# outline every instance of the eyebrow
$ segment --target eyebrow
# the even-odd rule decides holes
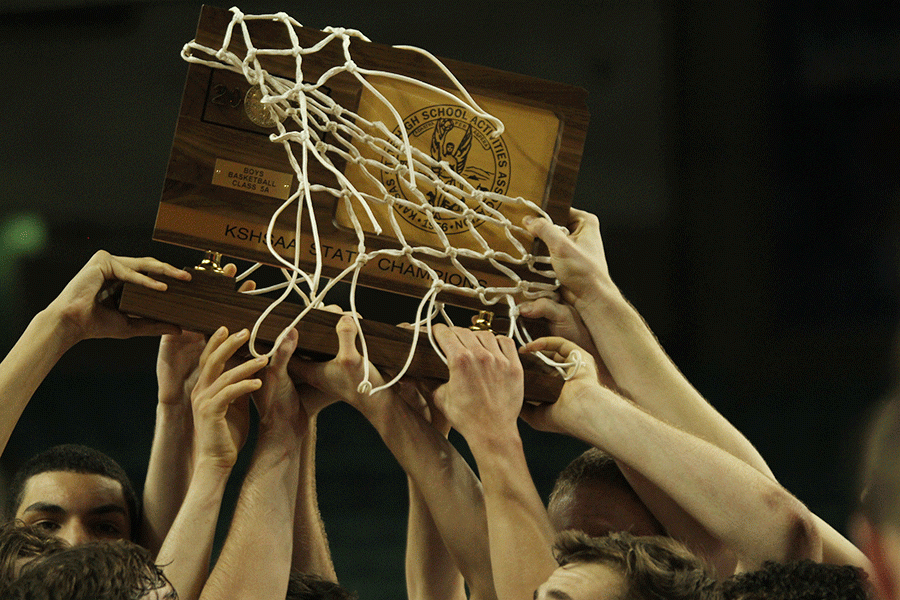
[[[36,502],[24,509],[22,513],[35,512],[41,512],[53,514],[65,514],[67,511],[60,506],[55,504],[44,502]],[[107,504],[92,508],[86,513],[91,516],[104,515],[114,513],[120,514],[127,518],[128,514],[125,508],[116,504]]]
[[[572,600],[570,595],[560,590],[552,588],[546,591],[546,595],[548,598],[552,598],[556,600]],[[533,594],[533,599],[537,600],[538,596],[538,590],[536,589]]]

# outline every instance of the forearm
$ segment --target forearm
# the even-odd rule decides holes
[[[446,546],[424,498],[414,481],[408,477],[409,507],[405,563],[408,600],[466,600],[464,580]]]
[[[319,509],[317,499],[315,468],[316,428],[316,418],[309,418],[308,430],[301,443],[299,475],[294,523],[294,536],[292,569],[299,572],[315,574],[334,582],[338,581],[335,571],[324,526]]]
[[[573,420],[570,433],[588,443],[602,448],[657,486],[701,524],[708,532],[730,548],[747,564],[760,564],[763,560],[818,559],[821,548],[812,515],[800,502],[775,482],[741,460],[711,444],[665,423],[620,398],[600,398],[599,394],[607,393],[597,386],[597,404]]]
[[[503,435],[495,432],[489,437],[466,436],[482,478],[489,535],[490,554],[497,597],[501,600],[526,600],[532,597],[534,590],[550,576],[557,566],[551,551],[554,534],[542,502],[531,480],[518,431]]]
[[[209,566],[215,532],[224,492],[231,469],[200,461],[197,466],[182,504],[168,531],[156,561],[165,567],[166,575],[178,592],[181,600],[192,600],[198,598],[209,574]]]
[[[495,598],[488,540],[488,531],[482,487],[473,471],[451,443],[418,413],[400,399],[390,402],[375,402],[366,412],[366,416],[421,494],[444,544],[469,586],[472,596],[486,599]]]
[[[15,426],[32,396],[59,359],[77,340],[61,312],[51,305],[33,318],[22,335],[0,364],[0,455],[7,444]]]
[[[749,441],[711,405],[702,396],[684,376],[668,356],[642,317],[614,285],[599,278],[590,287],[595,293],[575,301],[575,306],[589,330],[601,357],[620,390],[629,398],[655,416],[711,443],[734,455],[769,477],[775,478],[762,457]]]
[[[205,600],[224,600],[234,598],[245,600],[268,600],[285,597],[292,560],[292,533],[299,468],[299,437],[289,428],[265,427],[261,426],[255,452],[241,489],[229,532],[218,559],[201,596]]]
[[[141,537],[142,544],[154,553],[158,552],[186,496],[191,479],[191,457],[193,434],[193,424],[189,406],[165,404],[161,402],[157,406],[154,434],[143,494],[143,519]]]

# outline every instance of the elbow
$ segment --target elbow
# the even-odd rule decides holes
[[[785,497],[782,502],[785,532],[782,556],[778,557],[779,562],[785,562],[806,559],[821,561],[822,557],[822,539],[814,516],[802,502],[785,492]]]

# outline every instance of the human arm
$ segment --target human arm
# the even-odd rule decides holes
[[[662,421],[600,384],[592,360],[583,353],[578,371],[565,383],[557,403],[524,407],[523,416],[537,428],[570,435],[604,450],[654,484],[695,519],[707,531],[737,553],[743,568],[759,568],[765,560],[784,561],[803,559],[821,560],[821,541],[813,517],[806,507],[772,479],[724,450]],[[573,357],[581,349],[563,338],[543,338],[524,346],[525,352],[542,351],[557,360]]]
[[[255,449],[241,488],[229,531],[220,554],[201,595],[201,600],[224,600],[234,598],[245,600],[271,600],[285,597],[292,561],[293,524],[299,475],[301,440],[306,434],[306,418],[293,383],[287,373],[287,364],[297,344],[297,332],[293,329],[281,342],[263,376],[263,385],[253,396],[259,413],[258,436]]]
[[[362,376],[364,362],[355,345],[357,330],[352,318],[347,316],[340,318],[336,328],[339,341],[339,352],[333,360],[325,363],[306,363],[303,379],[327,393],[339,397],[359,410],[370,422],[421,493],[443,541],[470,588],[472,597],[490,600],[494,598],[486,524],[481,484],[464,459],[447,439],[424,418],[420,411],[410,406],[391,388],[372,395],[356,390]],[[414,590],[436,589],[443,584],[437,581],[423,585],[420,579],[413,584]],[[374,385],[381,385],[383,380],[370,364],[370,375]],[[428,574],[436,580],[440,577],[433,572]]]
[[[23,334],[0,364],[0,454],[5,447],[14,428],[31,397],[61,356],[80,340],[103,337],[124,338],[141,335],[157,335],[180,332],[177,327],[148,320],[129,318],[116,310],[98,302],[96,298],[106,284],[116,281],[127,281],[159,290],[165,289],[167,285],[153,279],[152,275],[166,275],[182,279],[190,279],[189,273],[152,258],[117,257],[100,250],[85,265],[66,286],[57,298],[33,318]]]
[[[658,418],[719,447],[747,463],[774,481],[774,474],[751,442],[714,408],[688,381],[668,356],[642,317],[624,297],[610,277],[597,218],[588,212],[571,209],[569,227],[572,233],[567,236],[545,219],[534,219],[525,224],[528,231],[546,242],[566,302],[575,308],[589,331],[604,365],[622,394]],[[823,542],[823,562],[847,564],[868,568],[869,562],[846,538],[817,516],[813,515]],[[678,516],[679,510],[648,486],[635,482],[641,496],[659,518],[668,527],[689,528]]]
[[[492,333],[438,325],[434,329],[435,338],[446,355],[450,372],[449,380],[434,393],[435,404],[466,440],[478,467],[483,487],[493,579],[497,597],[503,600],[527,600],[557,567],[551,552],[553,533],[547,514],[529,473],[517,424],[518,416],[523,404],[523,371],[512,340]]]
[[[191,397],[201,371],[199,360],[207,343],[203,334],[185,331],[180,334],[169,334],[161,336],[156,367],[158,394],[154,432],[143,491],[141,532],[140,543],[156,555],[183,502],[191,479],[193,444],[193,422]],[[225,275],[233,277],[238,269],[230,262],[223,269]],[[255,282],[248,280],[241,284],[239,292],[255,289]]]
[[[215,332],[203,349],[198,361],[199,371],[191,396],[194,448],[193,466],[189,485],[157,558],[157,562],[166,566],[166,574],[183,600],[194,600],[198,598],[209,573],[209,566],[215,532],[225,487],[240,450],[245,442],[249,426],[249,394],[259,389],[262,383],[255,375],[267,362],[265,358],[255,358],[228,369],[226,363],[250,337],[246,329],[229,336],[227,330],[223,327]]]
[[[317,420],[318,413],[327,405],[337,400],[308,385],[301,385],[298,390],[307,420],[307,433],[301,441],[300,464],[294,522],[292,569],[297,572],[313,574],[334,582],[338,581],[331,555],[324,525],[318,505],[317,495],[315,462],[316,458]]]

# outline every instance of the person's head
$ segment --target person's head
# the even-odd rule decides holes
[[[131,542],[124,540],[90,542],[35,558],[22,567],[18,577],[4,592],[4,600],[177,600],[177,593],[159,568],[154,564],[149,551]]]
[[[761,569],[737,574],[720,582],[717,591],[717,598],[723,600],[866,600],[870,597],[868,581],[864,572],[860,569],[847,565],[835,565],[819,563],[809,560],[802,560],[785,563],[766,562]]]
[[[623,531],[642,536],[666,535],[665,530],[632,489],[613,458],[596,448],[591,448],[572,461],[559,475],[550,496],[547,509],[550,520],[556,531],[575,530],[584,532],[591,536],[602,536],[612,532]]]
[[[574,600],[656,600],[663,598],[670,600],[704,600],[710,597],[715,582],[707,573],[702,562],[681,544],[670,538],[661,536],[638,537],[625,533],[615,533],[600,537],[591,537],[582,532],[564,531],[558,535],[554,550],[559,567],[535,593],[536,600],[567,597]]]
[[[356,600],[356,595],[335,582],[330,581],[313,574],[301,573],[297,571],[292,571],[290,576],[286,600]]]
[[[18,519],[41,530],[46,534],[63,539],[73,545],[99,539],[131,539],[137,532],[139,513],[137,497],[130,481],[123,469],[111,458],[99,451],[80,445],[61,445],[42,452],[25,463],[17,472],[11,481],[5,514],[7,520]]]
[[[0,526],[0,590],[17,578],[22,565],[39,556],[47,555],[69,548],[68,544],[61,540],[43,535],[37,530],[16,521],[12,521]]]
[[[859,469],[860,502],[851,528],[854,541],[870,560],[873,568],[873,582],[877,595],[885,600],[900,600],[900,397],[895,396],[883,404],[870,423],[868,432],[864,442],[862,459]]]

